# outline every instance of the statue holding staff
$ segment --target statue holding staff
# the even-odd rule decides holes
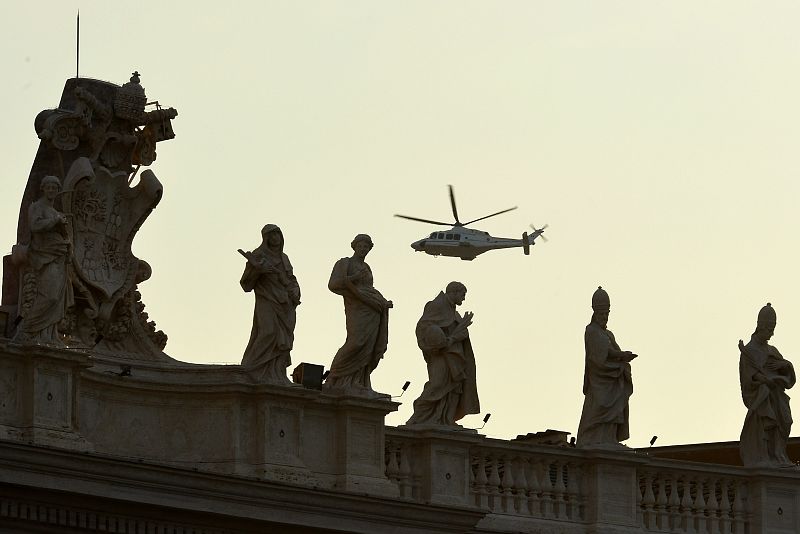
[[[260,380],[265,383],[291,385],[285,370],[291,363],[290,352],[293,346],[294,332],[296,321],[296,308],[300,303],[300,288],[288,257],[284,252],[284,239],[280,228],[273,224],[268,224],[262,228],[262,244],[251,252],[239,251],[247,260],[240,283],[244,291],[255,293],[255,307],[250,338],[242,359],[242,365],[256,373]]]

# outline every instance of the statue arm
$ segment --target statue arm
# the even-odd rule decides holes
[[[29,214],[31,232],[37,233],[53,229],[53,228],[64,220],[64,216],[56,211],[54,216],[48,216],[45,210],[36,209],[36,205],[32,205]]]
[[[283,257],[285,264],[287,282],[287,289],[291,299],[294,304],[299,304],[301,296],[300,287],[298,282],[293,272],[293,268],[289,259],[284,253]]]

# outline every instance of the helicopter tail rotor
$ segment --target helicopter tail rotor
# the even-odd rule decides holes
[[[541,228],[537,229],[532,223],[530,226],[534,231],[531,234],[531,242],[533,242],[537,237],[541,237],[542,241],[547,242],[548,240],[543,234],[545,229],[550,225],[546,224]]]

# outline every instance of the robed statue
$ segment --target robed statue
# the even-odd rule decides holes
[[[789,467],[793,465],[787,454],[787,442],[791,429],[792,421],[789,398],[785,391],[793,387],[796,381],[793,365],[781,355],[779,351],[767,342],[773,336],[776,323],[776,313],[769,302],[759,312],[755,331],[746,345],[739,340],[740,360],[739,365],[741,392],[744,403],[748,409],[740,436],[740,454],[744,465],[748,467]]]
[[[621,442],[629,438],[629,399],[633,391],[633,387],[630,362],[638,356],[629,351],[622,351],[613,334],[607,327],[610,310],[610,299],[608,293],[599,286],[592,296],[593,315],[591,321],[585,330],[585,369],[583,391],[585,397],[577,437],[577,446],[582,448],[605,449],[627,449]]]
[[[23,343],[36,343],[63,346],[58,326],[65,317],[67,308],[73,304],[73,289],[69,279],[69,265],[71,245],[68,227],[68,217],[54,207],[54,202],[61,189],[60,180],[54,176],[46,176],[40,181],[41,196],[28,207],[28,223],[30,230],[30,244],[17,246],[15,256],[22,265],[21,305],[19,309],[20,320],[14,340]]]
[[[414,401],[413,413],[407,425],[425,425],[462,428],[456,422],[466,415],[480,413],[476,376],[476,366],[468,329],[473,319],[473,313],[467,311],[462,318],[456,307],[464,302],[467,290],[461,282],[451,282],[436,298],[426,304],[415,330],[417,341],[427,365],[428,379],[419,398]]]
[[[251,335],[243,356],[242,365],[255,374],[260,382],[286,385],[291,384],[285,371],[291,363],[290,352],[293,346],[294,332],[296,321],[296,308],[300,303],[300,289],[288,257],[284,252],[284,237],[279,227],[273,224],[268,224],[262,228],[262,243],[252,252],[239,251],[247,260],[240,283],[244,291],[255,293],[255,305]]]
[[[364,260],[373,247],[371,236],[359,233],[350,243],[354,252],[352,257],[339,259],[333,267],[328,286],[330,291],[343,297],[346,325],[346,340],[334,356],[326,383],[326,389],[336,389],[352,394],[364,396],[375,396],[371,383],[371,374],[383,357],[388,345],[388,310],[394,305],[373,286],[373,276],[370,267]]]

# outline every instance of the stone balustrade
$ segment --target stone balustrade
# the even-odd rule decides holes
[[[507,530],[568,533],[599,532],[674,532],[694,534],[770,534],[800,532],[800,473],[796,470],[756,470],[737,467],[652,458],[645,451],[629,452],[594,451],[493,439],[464,432],[415,431],[406,427],[386,427],[386,476],[398,487],[400,498],[422,503],[458,505],[485,510],[487,514],[480,526],[490,532]]]
[[[687,467],[685,462],[652,461],[636,470],[639,479],[638,508],[642,529],[652,532],[670,532],[716,534],[744,534],[750,531],[750,513],[748,509],[749,480],[740,469],[706,465]]]

